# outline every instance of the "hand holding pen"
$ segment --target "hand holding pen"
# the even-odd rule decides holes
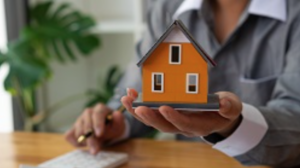
[[[79,137],[78,137],[77,141],[79,144],[82,143],[88,138],[94,135],[94,131],[92,129],[90,130],[84,134]],[[108,114],[105,119],[105,125],[111,124],[113,121],[113,114],[112,112]],[[125,111],[125,107],[123,106],[121,106],[117,111],[121,112],[121,113]]]
[[[74,146],[77,147],[83,147],[87,146],[91,154],[97,154],[101,149],[102,143],[115,140],[119,138],[124,134],[125,128],[125,121],[122,112],[125,110],[122,105],[117,111],[113,111],[103,104],[99,104],[94,107],[86,109],[82,114],[77,120],[73,126],[72,129],[67,132],[65,136],[66,140]]]

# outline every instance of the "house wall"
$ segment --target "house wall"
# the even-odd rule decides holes
[[[169,45],[177,43],[161,43],[151,55],[143,64],[143,102],[161,102],[192,103],[207,103],[208,81],[208,70],[206,61],[202,58],[194,47],[191,43],[182,43],[181,46],[182,53],[181,58],[181,64],[179,65],[169,64]],[[186,93],[186,73],[199,73],[198,87],[199,86],[198,94],[190,94]],[[153,93],[151,88],[152,86],[152,72],[160,72],[164,73],[164,93]]]

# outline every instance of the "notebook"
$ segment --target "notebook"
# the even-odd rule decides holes
[[[41,164],[36,167],[21,165],[20,168],[115,168],[128,161],[128,155],[124,153],[106,152],[104,151],[100,152],[96,155],[95,156],[90,154],[86,151],[78,150],[74,151],[66,154],[50,160],[45,162]]]

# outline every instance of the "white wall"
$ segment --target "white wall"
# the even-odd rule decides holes
[[[91,88],[100,88],[99,83],[100,77],[104,79],[108,70],[112,65],[119,65],[120,68],[125,69],[131,59],[134,55],[135,47],[135,41],[139,35],[138,27],[142,27],[139,19],[143,14],[138,14],[140,10],[135,7],[140,5],[141,0],[60,0],[56,0],[56,2],[70,2],[75,8],[91,15],[96,19],[101,28],[94,31],[101,37],[101,48],[93,53],[89,58],[81,58],[75,63],[70,63],[63,65],[53,62],[52,67],[54,74],[51,80],[46,85],[39,94],[38,104],[41,109],[44,107],[48,107],[71,95],[84,92]],[[44,126],[45,131],[63,132],[70,127],[83,110],[84,105],[86,100],[83,99],[70,104],[59,110],[49,118]],[[42,0],[31,0],[31,2],[36,2]],[[114,32],[108,28],[115,28]]]
[[[91,88],[100,88],[99,83],[101,79],[105,78],[107,71],[112,65],[117,65],[123,69],[127,66],[131,58],[134,54],[134,49],[133,45],[128,49],[126,43],[133,43],[133,36],[124,34],[120,35],[102,35],[101,38],[103,43],[100,49],[94,52],[90,57],[85,59],[80,59],[76,64],[69,63],[67,66],[58,64],[56,63],[52,65],[54,72],[53,78],[48,82],[46,90],[47,94],[46,95],[47,105],[50,105],[71,95],[84,92]],[[48,121],[46,125],[46,130],[50,131],[61,132],[65,131],[66,129],[70,127],[82,111],[85,103],[85,99],[83,99],[70,104],[65,107],[61,109],[51,116]],[[113,49],[111,45],[111,44],[113,44]]]
[[[13,129],[12,111],[12,107],[11,98],[9,94],[5,91],[3,87],[3,83],[4,79],[7,74],[8,70],[9,70],[7,65],[2,65],[0,69],[0,132],[11,132]],[[1,50],[5,48],[7,41],[5,14],[4,7],[4,1],[2,0],[0,2],[0,48]]]

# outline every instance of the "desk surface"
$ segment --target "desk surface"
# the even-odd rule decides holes
[[[201,143],[181,142],[171,141],[159,141],[140,139],[134,139],[109,148],[107,150],[129,153],[130,161],[120,168],[193,168],[197,167],[214,168],[244,168],[238,162],[213,149],[209,146]],[[4,134],[0,134],[0,168],[17,168],[21,164],[36,165],[59,155],[61,155],[74,149],[73,147],[66,143],[62,135],[56,134],[30,133],[26,133],[16,132],[18,133]],[[254,167],[257,168],[264,168],[262,167]]]

